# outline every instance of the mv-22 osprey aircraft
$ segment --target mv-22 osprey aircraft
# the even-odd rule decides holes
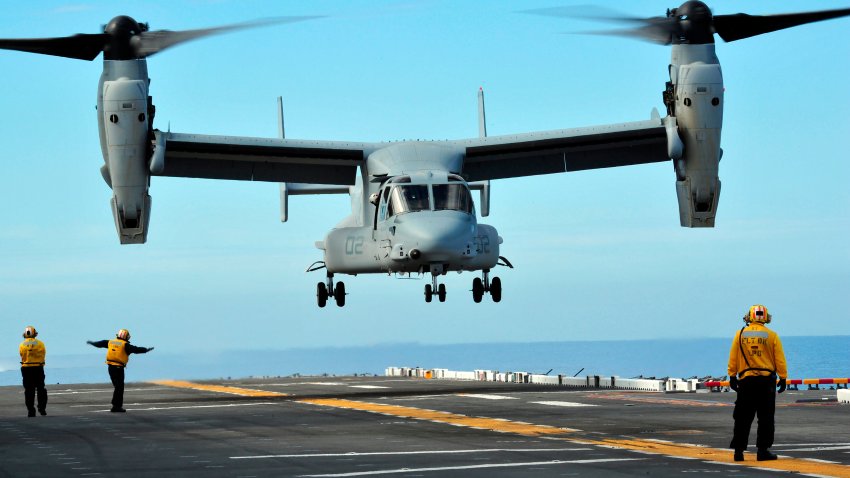
[[[724,91],[721,69],[714,49],[714,33],[729,42],[798,25],[850,15],[850,9],[764,16],[714,15],[703,2],[689,0],[663,17],[621,19],[635,23],[638,28],[618,32],[673,47],[668,80],[662,96],[667,115],[662,119],[655,109],[649,120],[580,128],[487,137],[480,103],[480,137],[460,140],[377,143],[284,139],[202,135],[165,132],[153,128],[154,106],[150,95],[147,57],[181,42],[226,31],[259,25],[255,23],[185,31],[154,31],[126,16],[114,17],[100,33],[57,38],[0,40],[0,48],[93,61],[103,51],[104,65],[97,96],[98,125],[104,162],[100,172],[113,191],[110,203],[121,244],[146,243],[151,206],[150,176],[161,176],[281,182],[281,219],[286,222],[289,195],[349,193],[352,212],[316,244],[325,256],[307,270],[327,269],[326,280],[317,284],[317,303],[322,308],[331,297],[339,307],[345,305],[345,283],[334,281],[334,274],[397,273],[431,274],[431,282],[425,286],[425,301],[446,300],[446,288],[438,279],[449,271],[481,271],[472,284],[472,298],[479,303],[486,293],[497,303],[502,297],[501,279],[489,275],[497,265],[513,266],[499,254],[502,240],[493,226],[477,223],[476,210],[483,218],[489,215],[490,180],[673,160],[681,227],[714,227],[720,191],[718,172]],[[478,209],[474,204],[470,190],[481,191]],[[308,17],[294,17],[261,23],[304,20]]]

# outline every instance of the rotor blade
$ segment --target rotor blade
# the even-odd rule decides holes
[[[595,34],[621,36],[663,45],[670,45],[672,42],[672,36],[677,27],[676,19],[671,19],[659,17],[644,20],[646,24],[642,26],[629,29],[609,30],[605,31],[591,32]]]
[[[715,15],[713,20],[714,30],[724,41],[729,42],[796,26],[850,15],[850,8],[812,12],[758,16],[754,16],[742,13],[729,15]]]
[[[163,30],[144,32],[133,38],[133,43],[137,54],[140,58],[150,56],[172,46],[206,36],[218,34],[236,30],[252,28],[283,23],[291,23],[318,18],[322,16],[292,16],[290,17],[282,17],[202,29],[177,31]]]
[[[626,15],[618,11],[609,8],[596,5],[577,5],[573,6],[547,7],[519,11],[518,13],[522,13],[552,17],[588,20],[626,22],[642,22],[646,19]]]
[[[91,61],[98,56],[110,39],[109,35],[103,33],[99,34],[79,34],[67,37],[31,39],[0,39],[0,49],[4,49],[71,58]]]
[[[612,22],[630,23],[640,25],[633,28],[623,29],[577,32],[582,34],[611,35],[633,38],[658,44],[667,45],[671,44],[673,33],[678,29],[677,19],[669,17],[657,17],[643,18],[628,16],[607,8],[591,5],[543,8],[521,11],[524,13],[561,18],[576,18]]]

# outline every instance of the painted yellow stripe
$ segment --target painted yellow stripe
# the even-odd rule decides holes
[[[560,435],[577,431],[573,429],[557,427],[483,417],[473,417],[446,412],[409,407],[338,399],[303,399],[298,402],[330,407],[350,409],[407,418],[417,419],[466,427],[483,429],[507,433],[513,433],[527,436]]]
[[[850,467],[840,464],[823,463],[810,460],[784,457],[776,461],[767,461],[757,462],[753,454],[745,454],[746,462],[734,462],[732,450],[720,449],[662,441],[634,439],[607,439],[603,440],[579,438],[575,435],[579,430],[482,417],[471,417],[447,412],[409,407],[336,399],[304,399],[299,402],[329,407],[349,409],[461,426],[529,436],[574,434],[569,437],[559,438],[572,443],[637,451],[668,456],[693,458],[704,461],[731,463],[741,466],[748,466],[785,471],[842,478],[850,478]]]
[[[288,394],[270,391],[215,385],[200,384],[186,381],[170,380],[159,380],[150,382],[155,384],[172,387],[206,391],[217,392],[250,397],[271,397],[288,396]]]

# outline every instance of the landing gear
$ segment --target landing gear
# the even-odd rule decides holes
[[[499,277],[494,277],[491,282],[489,291],[493,301],[497,303],[501,301],[502,292],[501,281]]]
[[[489,269],[485,269],[482,274],[483,278],[474,278],[472,285],[472,293],[474,302],[479,303],[481,302],[484,294],[489,293],[494,302],[500,302],[502,297],[502,287],[500,277],[494,277],[490,281],[489,274]]]
[[[337,284],[334,291],[334,296],[336,303],[338,307],[343,307],[345,304],[345,287],[344,283],[340,281]]]
[[[328,297],[328,293],[327,286],[322,282],[317,283],[317,303],[320,308],[325,307]]]
[[[483,283],[481,278],[474,278],[472,286],[472,292],[473,298],[475,303],[480,303],[483,297],[484,293],[484,288]]]
[[[335,288],[334,286],[332,273],[328,273],[327,276],[326,282],[319,282],[317,285],[317,305],[321,308],[326,306],[329,297],[332,297],[335,301],[338,307],[343,307],[345,304],[345,298],[346,294],[345,290],[345,286],[343,282],[337,282]]]
[[[425,301],[428,303],[432,302],[433,297],[436,295],[440,303],[441,302],[445,302],[447,294],[445,284],[437,284],[437,275],[432,275],[432,284],[425,284]]]

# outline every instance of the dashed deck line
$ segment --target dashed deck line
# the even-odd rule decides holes
[[[256,397],[272,397],[289,396],[289,394],[277,392],[253,389],[216,385],[201,384],[187,381],[169,380],[157,380],[150,383],[172,387],[223,393],[241,396]]]

